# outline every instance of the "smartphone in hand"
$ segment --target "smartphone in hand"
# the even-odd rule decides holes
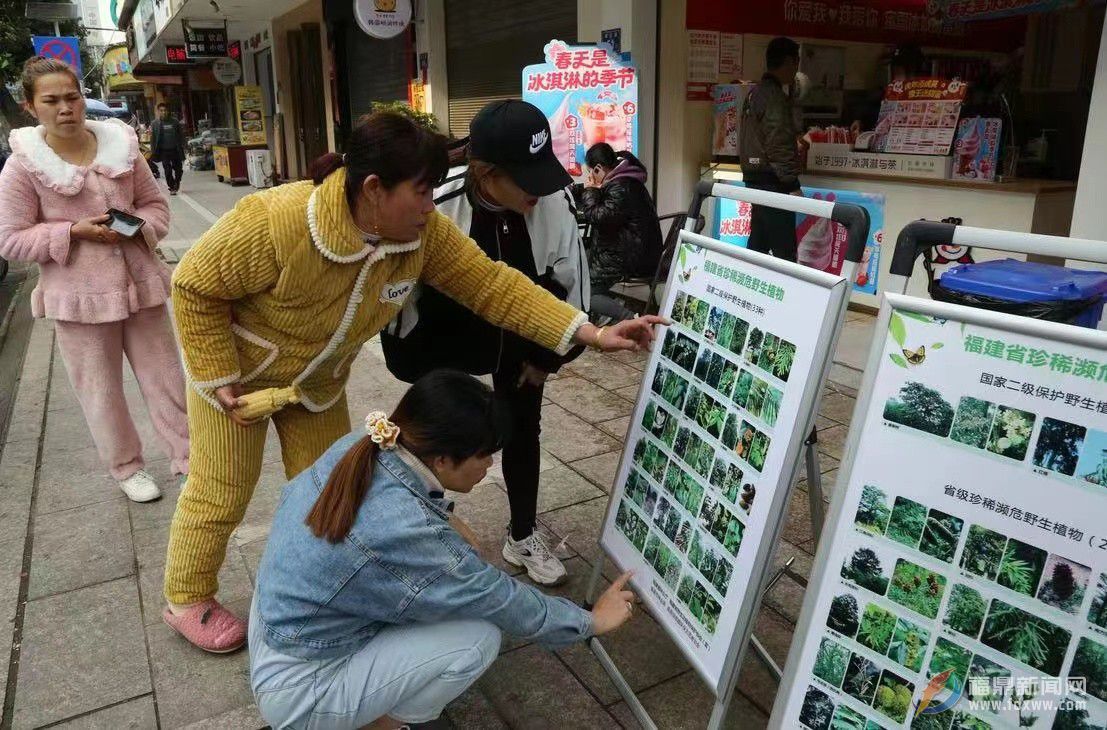
[[[125,237],[133,237],[138,234],[145,222],[144,220],[138,217],[124,212],[117,209],[111,208],[106,212],[110,217],[108,224],[109,229],[114,231]]]

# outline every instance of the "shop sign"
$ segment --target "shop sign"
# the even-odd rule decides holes
[[[261,87],[256,85],[235,86],[236,123],[242,145],[262,145],[267,143],[263,107],[263,97]]]
[[[410,24],[412,17],[412,5],[411,0],[354,0],[354,16],[359,27],[367,34],[373,37],[384,39],[392,38],[400,34]]]
[[[809,171],[824,171],[887,176],[903,176],[936,179],[948,179],[951,173],[952,158],[942,155],[893,154],[852,150],[848,144],[838,144],[820,143],[811,145],[807,158]]]
[[[236,83],[242,78],[242,70],[239,62],[228,57],[217,59],[211,65],[213,75],[218,82],[224,85],[231,85]]]
[[[965,24],[962,19],[944,12],[941,1],[905,0],[782,0],[778,2],[744,2],[737,13],[735,0],[696,0],[687,2],[685,27],[729,33],[740,33],[887,44],[906,43],[961,49],[969,47],[979,50],[1011,51],[1024,43],[1026,17],[1004,18]],[[961,0],[960,5],[971,6],[1019,4],[1020,0]]]
[[[182,23],[185,42],[186,54],[189,59],[209,59],[226,57],[228,53],[228,41],[225,27],[196,27],[186,21]]]
[[[128,51],[125,46],[121,45],[110,48],[105,52],[103,60],[103,70],[109,91],[139,83],[132,74]]]
[[[871,294],[876,293],[883,234],[885,195],[852,191],[803,187],[801,192],[805,198],[857,205],[869,212],[870,222],[869,235],[853,286],[854,291]],[[798,243],[798,263],[835,275],[840,275],[844,264],[847,241],[847,230],[841,225],[820,217],[801,214],[796,215],[796,236]],[[716,228],[715,237],[724,242],[741,247],[747,247],[750,233],[751,207],[749,203],[720,197],[717,201]],[[741,182],[728,183],[742,186]]]
[[[1107,334],[1066,325],[890,294],[882,307],[838,481],[770,726],[822,728],[837,727],[1007,727],[1077,728],[1107,725],[1107,478]]]
[[[554,153],[572,176],[583,175],[584,154],[594,143],[607,142],[617,151],[628,150],[636,154],[638,147],[638,73],[626,54],[617,56],[607,45],[571,45],[559,40],[551,40],[544,48],[546,62],[525,67],[522,74],[522,98],[542,110],[550,122]]]
[[[191,63],[184,45],[166,45],[166,62],[169,64],[187,64]]]
[[[810,404],[819,392],[830,339],[846,290],[843,280],[786,263],[784,271],[683,243],[679,245],[661,314],[673,321],[650,356],[601,534],[601,545],[621,569],[634,571],[633,583],[642,601],[720,697],[728,685],[727,660],[736,644],[744,640],[749,618],[760,599],[761,573],[777,530],[812,414]]]
[[[1013,16],[1038,12],[1049,12],[1078,6],[1085,3],[1080,0],[946,0],[946,16],[956,20],[978,20]]]

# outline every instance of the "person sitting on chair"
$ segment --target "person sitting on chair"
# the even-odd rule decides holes
[[[606,316],[617,322],[635,315],[610,294],[610,289],[614,284],[629,277],[650,276],[655,273],[662,251],[662,237],[655,204],[646,186],[647,173],[642,163],[630,152],[616,152],[608,143],[597,143],[587,151],[585,161],[589,170],[581,200],[581,216],[593,229],[589,259],[591,279],[591,312],[593,316]]]

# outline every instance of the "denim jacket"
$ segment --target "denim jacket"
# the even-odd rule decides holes
[[[566,599],[551,597],[512,578],[484,561],[448,523],[449,501],[430,496],[427,485],[394,452],[380,451],[371,483],[348,536],[337,545],[315,536],[304,522],[337,463],[363,434],[356,432],[340,439],[312,466],[285,486],[259,570],[255,600],[267,644],[277,652],[308,659],[334,658],[358,652],[385,625],[432,622],[460,618],[482,618],[506,632],[553,648],[583,640],[591,635],[591,614]]]

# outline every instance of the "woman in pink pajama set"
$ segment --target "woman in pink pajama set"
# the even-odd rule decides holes
[[[158,486],[143,469],[142,445],[130,415],[123,389],[123,354],[127,355],[157,432],[167,445],[174,474],[188,473],[188,435],[183,374],[167,311],[170,276],[168,267],[153,253],[158,241],[168,233],[169,208],[140,152],[134,130],[119,121],[85,121],[85,103],[75,71],[63,62],[39,57],[28,60],[22,73],[27,109],[41,124],[11,131],[12,155],[0,175],[0,255],[12,260],[33,261],[39,265],[40,279],[31,299],[33,315],[54,319],[57,342],[101,459],[129,498],[140,503],[160,497]],[[128,239],[107,228],[110,207],[146,220],[139,233]]]

